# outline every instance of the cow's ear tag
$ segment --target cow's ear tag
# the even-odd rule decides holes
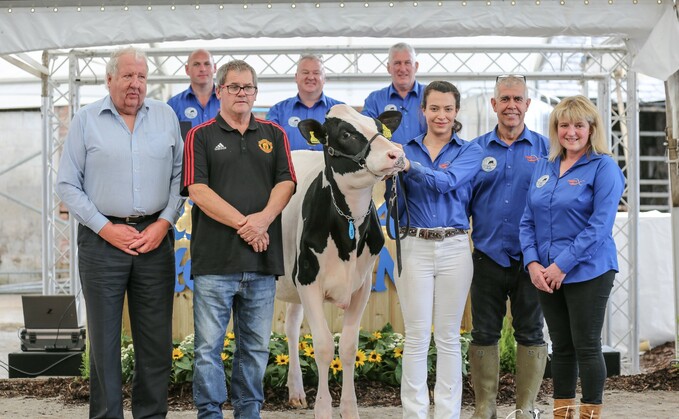
[[[315,136],[315,135],[314,131],[309,131],[309,135],[310,137],[308,141],[313,144],[320,144],[320,142]]]
[[[349,220],[349,226],[348,231],[349,237],[352,241],[355,237],[355,229],[354,225],[353,220]]]
[[[382,124],[383,134],[384,137],[390,140],[391,140],[392,134],[391,130],[384,124]]]

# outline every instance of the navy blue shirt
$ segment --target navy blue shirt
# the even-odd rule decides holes
[[[617,254],[612,232],[620,200],[624,190],[625,180],[621,170],[611,156],[585,153],[563,176],[559,177],[561,159],[550,162],[546,159],[540,159],[534,172],[528,193],[526,208],[520,224],[520,238],[525,267],[534,260],[546,267],[554,263],[566,274],[563,283],[575,283],[593,279],[611,270],[618,271]]]
[[[318,101],[310,108],[305,105],[301,100],[298,95],[279,102],[271,107],[266,117],[266,119],[276,123],[284,129],[287,135],[290,146],[290,150],[322,150],[322,145],[309,145],[301,134],[298,128],[298,124],[301,120],[308,119],[314,119],[322,124],[325,120],[325,116],[331,107],[342,102],[326,96],[322,93]]]
[[[519,260],[521,253],[519,238],[519,225],[526,203],[526,196],[533,172],[540,157],[546,157],[549,152],[549,142],[547,138],[526,128],[512,144],[508,145],[497,136],[497,125],[495,129],[473,140],[477,144],[483,149],[483,158],[480,164],[480,170],[474,179],[470,206],[473,226],[472,233],[474,248],[479,250],[503,267],[510,267],[510,259]]]
[[[203,123],[215,117],[219,111],[220,107],[220,102],[214,90],[205,108],[201,105],[191,86],[189,88],[169,99],[167,103],[171,106],[180,121],[186,121],[191,122],[193,127]]]
[[[402,120],[399,126],[393,133],[391,140],[401,144],[405,144],[410,140],[425,133],[427,129],[426,121],[422,112],[422,97],[425,86],[415,81],[412,89],[408,93],[405,98],[402,98],[392,84],[387,87],[373,92],[366,98],[362,113],[373,118],[377,118],[382,113],[389,110],[395,110],[402,113]]]
[[[424,133],[404,145],[404,151],[411,164],[410,171],[403,173],[410,216],[410,226],[424,228],[453,227],[465,230],[469,228],[469,220],[468,205],[471,193],[471,181],[479,169],[482,156],[482,151],[479,145],[462,140],[454,133],[449,143],[444,146],[433,161],[426,147],[423,143]],[[399,217],[400,224],[405,225],[406,217],[403,212]],[[399,209],[403,210],[403,206],[400,202]],[[403,194],[398,194],[401,200]]]

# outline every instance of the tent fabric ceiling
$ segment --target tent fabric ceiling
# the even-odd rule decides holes
[[[0,54],[9,54],[29,51],[185,40],[270,37],[277,38],[339,36],[361,37],[428,38],[471,36],[613,36],[625,39],[632,54],[636,54],[646,41],[657,22],[672,5],[670,1],[645,0],[608,3],[602,0],[591,0],[587,6],[582,1],[564,0],[564,6],[558,1],[515,0],[515,6],[508,1],[423,1],[419,2],[353,1],[248,1],[236,4],[223,4],[213,1],[169,1],[164,0],[134,5],[129,2],[112,2],[78,1],[82,6],[80,12],[68,2],[61,2],[57,13],[49,6],[38,7],[35,1],[0,1],[0,5],[11,9],[0,9]],[[660,51],[652,54],[662,59]],[[129,4],[126,11],[121,4]],[[29,4],[36,8],[32,13]]]

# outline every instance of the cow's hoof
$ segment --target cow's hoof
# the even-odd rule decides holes
[[[317,398],[314,410],[314,415],[315,419],[332,419],[332,409],[331,400],[327,401],[319,401]]]
[[[299,409],[305,409],[307,408],[307,404],[306,400],[304,396],[300,397],[290,398],[289,401],[289,405],[294,408]]]
[[[359,415],[356,403],[345,403],[340,402],[340,417],[343,419],[359,419]]]

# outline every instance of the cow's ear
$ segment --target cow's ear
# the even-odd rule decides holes
[[[322,124],[317,121],[313,119],[308,119],[298,122],[298,128],[301,134],[306,140],[310,145],[327,144],[327,134],[325,129]]]
[[[386,111],[379,115],[377,119],[383,124],[383,133],[386,137],[390,139],[393,132],[397,129],[401,122],[402,118],[401,112],[395,111]]]

